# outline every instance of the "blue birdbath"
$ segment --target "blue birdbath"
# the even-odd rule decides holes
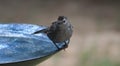
[[[0,66],[34,66],[39,63],[43,61],[48,58],[54,54],[56,54],[58,51],[59,53],[58,49],[54,44],[48,37],[46,34],[42,33],[36,34],[32,34],[35,32],[39,30],[41,30],[46,28],[48,28],[44,26],[40,26],[31,24],[0,24]],[[59,43],[56,43],[56,45],[60,48],[61,48],[66,44],[63,42]]]

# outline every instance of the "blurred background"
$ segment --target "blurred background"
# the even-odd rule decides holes
[[[0,3],[0,23],[29,23],[41,25],[45,25],[47,26],[51,25],[51,22],[55,21],[59,15],[63,15],[68,17],[72,24],[74,28],[74,33],[71,39],[71,41],[68,48],[64,51],[62,51],[53,56],[47,60],[39,64],[38,66],[120,66],[120,21],[120,4],[119,0],[1,0]]]

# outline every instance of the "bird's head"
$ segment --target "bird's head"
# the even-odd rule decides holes
[[[57,20],[58,21],[53,22],[53,23],[52,27],[53,25],[57,27],[55,28],[59,27],[57,28],[62,28],[66,27],[71,26],[71,25],[68,19],[66,18],[68,17],[63,16],[59,16]]]

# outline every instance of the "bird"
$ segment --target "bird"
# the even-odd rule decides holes
[[[63,48],[60,48],[63,49],[67,48],[68,46],[69,45],[65,42],[68,41],[69,44],[70,40],[70,39],[73,33],[73,27],[67,17],[63,16],[59,16],[56,21],[52,22],[52,25],[49,27],[45,29],[38,31],[34,32],[34,34],[40,33],[43,32],[41,33],[46,33],[48,37],[52,40],[56,47],[60,50],[61,49],[55,44],[61,42],[62,42],[66,43],[65,44]]]

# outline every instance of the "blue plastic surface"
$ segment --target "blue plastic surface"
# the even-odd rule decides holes
[[[48,27],[35,25],[29,24],[0,24],[0,64],[10,63],[24,61],[30,60],[43,57],[48,55],[56,53],[58,49],[56,47],[53,43],[47,36],[47,35],[43,33],[35,34],[31,34],[34,33],[36,31],[41,30],[46,28]],[[57,45],[61,48],[63,47],[64,43],[64,42],[62,43],[57,43]]]

